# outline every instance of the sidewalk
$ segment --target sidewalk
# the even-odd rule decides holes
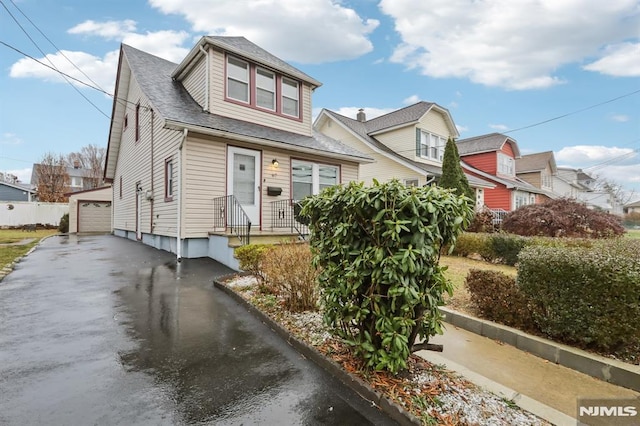
[[[599,380],[587,375],[548,361],[506,344],[467,331],[447,323],[444,335],[433,337],[429,343],[443,344],[444,352],[419,351],[419,355],[431,362],[445,365],[451,370],[457,371],[473,382],[516,403],[523,408],[555,424],[576,424],[577,397],[609,398],[640,398],[640,393]]]

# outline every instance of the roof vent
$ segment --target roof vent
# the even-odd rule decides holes
[[[363,108],[361,108],[358,110],[357,117],[357,121],[361,122],[365,122],[366,120],[366,115]]]

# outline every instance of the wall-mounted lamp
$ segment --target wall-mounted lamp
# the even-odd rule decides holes
[[[272,162],[272,166],[276,169],[278,169],[279,165],[279,161],[278,163],[277,159],[273,159]]]

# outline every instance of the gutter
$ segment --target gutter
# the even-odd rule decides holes
[[[205,103],[203,109],[205,112],[209,112],[209,103],[210,81],[210,56],[208,53],[208,48],[206,51],[200,44],[199,49],[205,56]]]
[[[184,128],[183,131],[183,135],[178,150],[178,160],[177,185],[178,191],[177,204],[177,210],[176,243],[176,253],[177,261],[181,263],[182,257],[182,229],[181,225],[182,215],[182,200],[183,196],[182,179],[183,149],[184,143],[187,139],[188,129]]]

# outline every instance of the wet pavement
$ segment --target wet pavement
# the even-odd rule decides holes
[[[263,324],[212,285],[212,278],[231,271],[209,259],[186,259],[177,265],[174,255],[114,236],[49,237],[32,253],[15,266],[15,270],[0,283],[0,424],[7,425],[165,425],[197,424],[224,425],[342,425],[393,424],[384,414],[297,353]]]

